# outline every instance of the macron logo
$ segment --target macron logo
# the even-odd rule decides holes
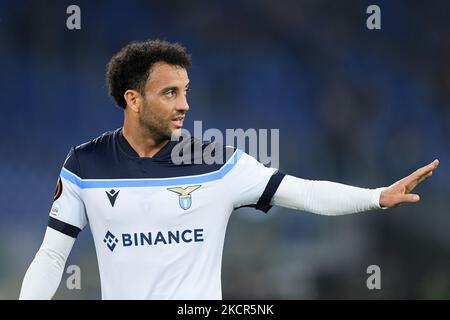
[[[110,250],[113,251],[115,248],[119,240],[116,238],[114,234],[113,234],[109,231],[108,230],[103,241]]]
[[[112,207],[114,207],[115,202],[120,191],[121,190],[116,191],[113,189],[109,190],[111,191],[105,191],[107,195]]]

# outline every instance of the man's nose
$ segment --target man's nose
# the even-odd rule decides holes
[[[182,111],[187,112],[189,109],[189,107],[186,96],[182,96],[178,104],[177,105],[177,109],[178,111]]]

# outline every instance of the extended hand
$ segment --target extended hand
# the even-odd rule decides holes
[[[439,164],[439,160],[435,160],[431,163],[423,167],[418,169],[414,172],[408,176],[396,182],[382,192],[380,196],[380,206],[389,208],[398,206],[400,204],[406,202],[418,202],[420,199],[419,195],[410,193],[417,185],[433,174],[433,170],[437,168]]]

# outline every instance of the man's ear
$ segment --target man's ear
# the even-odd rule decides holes
[[[127,90],[124,94],[124,99],[126,100],[127,104],[127,108],[129,108],[135,112],[139,113],[142,105],[143,99],[142,95],[138,92],[135,90]]]

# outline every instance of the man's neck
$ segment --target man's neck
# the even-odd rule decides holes
[[[130,145],[136,152],[140,157],[152,157],[162,149],[170,140],[158,140],[151,136],[148,131],[128,125],[125,123],[123,127],[123,134],[125,138]]]

